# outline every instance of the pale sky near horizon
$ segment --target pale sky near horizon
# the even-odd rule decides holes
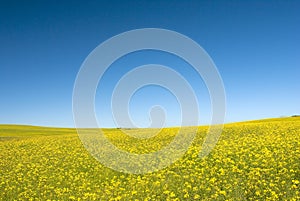
[[[49,1],[1,1],[0,6],[0,117],[0,124],[24,124],[48,126],[73,127],[72,104],[72,93],[76,76],[84,60],[94,48],[109,38],[126,31],[143,28],[160,28],[172,30],[188,36],[202,46],[212,58],[221,75],[225,86],[227,103],[225,121],[229,122],[300,114],[300,85],[299,81],[300,69],[300,2],[295,0],[279,1],[126,1]],[[115,127],[111,115],[109,100],[109,94],[122,74],[136,66],[154,62],[167,65],[182,74],[190,83],[199,99],[200,123],[207,124],[210,118],[209,99],[207,90],[201,79],[182,61],[174,56],[153,51],[145,51],[131,54],[115,62],[102,81],[107,88],[96,94],[96,113],[103,123],[100,127]],[[166,126],[178,126],[180,118],[178,104],[173,95],[159,87],[151,86],[142,89],[133,96],[129,106],[133,120],[141,127],[149,125],[149,109],[154,105],[163,105],[168,113]]]

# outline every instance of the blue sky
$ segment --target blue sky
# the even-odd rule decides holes
[[[300,12],[300,2],[289,1],[87,1],[13,1],[1,2],[0,15],[0,124],[25,124],[70,127],[74,126],[72,114],[72,92],[77,73],[82,63],[89,53],[102,42],[119,33],[133,29],[153,27],[174,30],[191,38],[200,44],[208,53],[214,61],[223,79],[227,98],[226,122],[238,121],[296,114],[300,114],[300,85],[299,81],[300,69]],[[200,121],[204,124],[209,122],[210,115],[208,94],[204,84],[183,62],[167,54],[160,54],[156,52],[142,52],[128,56],[116,62],[102,82],[108,87],[96,94],[96,106],[98,118],[101,118],[104,127],[114,127],[107,98],[116,80],[125,69],[155,61],[169,66],[182,73],[191,84],[197,94],[201,114]],[[173,96],[160,87],[148,87],[137,92],[132,99],[130,106],[132,118],[141,126],[145,126],[149,123],[148,110],[151,105],[162,104],[170,113],[167,120],[167,126],[178,124],[178,106]],[[126,66],[120,70],[120,66]]]

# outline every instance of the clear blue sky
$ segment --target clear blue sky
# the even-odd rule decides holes
[[[133,29],[152,27],[170,29],[185,34],[197,42],[209,53],[219,70],[224,82],[227,98],[227,110],[226,121],[228,122],[296,114],[300,114],[300,46],[300,2],[287,0],[276,1],[153,1],[1,1],[0,8],[0,123],[74,127],[72,113],[72,95],[73,85],[78,71],[85,58],[97,45],[116,34]],[[177,104],[173,96],[160,88],[148,87],[135,94],[130,105],[133,118],[140,125],[147,125],[149,105],[158,104],[165,105],[170,112],[167,125],[174,125],[178,123]],[[181,61],[166,54],[161,55],[156,52],[144,52],[131,55],[117,62],[106,79],[107,88],[103,91],[109,92],[120,73],[118,67],[135,64],[146,64],[153,59],[180,71],[179,65],[184,65]],[[200,99],[199,104],[202,112],[201,121],[206,124],[209,117],[209,102],[205,85],[189,70],[180,70],[191,83]],[[104,126],[109,127],[113,126],[108,108],[102,103],[100,91],[96,98],[97,102],[96,108],[104,112],[98,112],[99,118],[104,119]],[[151,99],[155,93],[157,99]]]

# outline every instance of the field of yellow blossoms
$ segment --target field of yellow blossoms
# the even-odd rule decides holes
[[[229,124],[226,125],[217,145],[207,157],[200,159],[198,155],[208,127],[200,127],[195,139],[183,157],[168,167],[159,171],[142,175],[120,173],[104,166],[91,156],[83,146],[75,130],[71,129],[45,128],[41,127],[0,125],[0,200],[138,200],[295,200],[300,200],[300,116]],[[152,139],[137,139],[124,135],[119,129],[106,129],[106,135],[117,146],[127,151],[144,153],[156,151],[169,143],[176,133],[176,128],[167,128]],[[130,132],[148,132],[144,129],[134,129]]]

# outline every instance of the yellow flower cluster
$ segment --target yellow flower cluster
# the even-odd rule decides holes
[[[142,175],[126,174],[112,170],[104,166],[91,156],[83,146],[77,135],[75,130],[63,129],[37,128],[12,126],[0,126],[0,200],[86,200],[176,200],[296,200],[300,200],[300,118],[292,117],[230,124],[226,125],[217,145],[207,157],[199,159],[199,152],[207,131],[208,127],[199,127],[196,137],[184,156],[168,167],[159,171]],[[118,129],[106,129],[106,136],[119,148],[133,153],[147,153],[157,151],[171,142],[179,128],[166,128],[153,138],[147,139],[138,139],[127,136]],[[153,130],[133,129],[128,131],[145,135]],[[184,132],[190,133],[188,126]]]

